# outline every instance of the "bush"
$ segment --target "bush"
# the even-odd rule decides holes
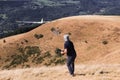
[[[37,60],[35,55],[34,57],[34,60],[35,60],[39,63],[41,63],[43,61],[42,57],[41,59],[39,54],[41,53],[41,52],[38,46],[26,46],[25,48],[21,48],[23,47],[18,48],[19,54],[17,54],[13,55],[5,60],[5,62],[7,62],[9,63],[4,66],[3,65],[3,69],[8,69],[16,67],[21,64],[24,65],[25,62],[28,62],[30,56],[34,54],[37,54]],[[28,65],[24,66],[27,67],[31,67]],[[32,62],[33,62],[33,61],[32,60]],[[34,61],[34,62],[35,62],[36,61]]]
[[[4,67],[3,65],[3,69],[10,69],[14,68],[18,66],[22,66],[24,68],[28,68],[31,66],[25,62],[29,62],[28,61],[38,65],[40,64],[44,64],[46,66],[56,65],[60,64],[64,64],[66,59],[62,56],[61,56],[60,52],[62,51],[58,48],[56,48],[55,52],[57,53],[55,55],[51,55],[49,51],[48,51],[44,53],[40,54],[41,52],[38,46],[27,46],[24,48],[19,48],[19,52],[22,54],[18,54],[10,56],[8,60],[7,58],[6,60],[8,64],[7,63]],[[34,55],[35,53],[35,57]],[[9,59],[9,63],[8,61]],[[34,56],[31,56],[32,55]]]
[[[26,64],[28,65],[23,65],[24,68],[30,68],[30,65]]]
[[[25,42],[28,43],[28,40],[24,39]]]
[[[52,32],[56,30],[55,29],[53,26],[51,29]]]
[[[22,54],[23,55],[13,55],[12,62],[11,60],[10,66],[14,65],[18,65],[22,63],[29,61],[28,60],[26,55]]]
[[[25,52],[24,48],[20,47],[19,46],[18,50],[20,53],[24,53]]]
[[[41,51],[40,50],[38,46],[26,46],[25,49],[26,54],[29,55],[36,54],[40,54]]]
[[[56,55],[48,57],[50,58],[46,60],[48,61],[46,62],[45,63],[44,65],[48,66],[52,65],[65,64],[66,59],[62,56],[60,52],[62,51],[58,48],[56,48],[55,53],[56,51]]]
[[[69,35],[71,35],[70,31],[68,34]]]
[[[44,61],[43,57],[40,56],[38,57],[31,62],[35,62],[37,64],[42,63]]]
[[[44,34],[35,34],[34,37],[38,39],[45,37],[42,35]]]
[[[47,58],[51,57],[51,55],[49,51],[48,50],[45,54],[44,52],[43,58],[49,57]]]
[[[51,30],[54,34],[59,35],[57,34],[61,34],[61,31],[58,29],[54,29],[56,28],[52,27]]]
[[[62,56],[61,53],[61,49],[57,48],[56,48],[55,52],[57,56],[60,56],[58,57]]]
[[[66,59],[62,57],[58,59],[57,59],[54,61],[55,65],[60,64],[65,64]]]
[[[2,67],[3,71],[5,69],[9,69],[10,67],[10,65],[6,65]]]
[[[3,43],[6,43],[6,40],[4,38]]]
[[[108,44],[108,40],[107,42],[106,40],[102,42],[104,45]]]

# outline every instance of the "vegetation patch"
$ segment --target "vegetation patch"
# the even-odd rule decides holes
[[[68,35],[72,35],[69,31]]]
[[[25,63],[29,61],[29,57],[33,56],[31,55],[37,55],[35,54],[40,55],[41,52],[38,46],[27,46],[24,48],[20,47],[18,48],[19,54],[16,53],[10,57],[5,60],[5,61],[9,63],[7,64],[3,67],[3,69],[7,69],[14,68],[20,65],[25,65]],[[28,67],[27,65],[26,67]],[[9,61],[8,62],[8,60],[9,60]]]
[[[52,27],[51,29],[51,33],[52,32],[57,35],[61,34],[61,32],[59,28],[55,29],[57,28]]]
[[[101,42],[104,44],[105,45],[109,44],[108,43],[108,41],[105,40]]]
[[[32,64],[39,65],[52,66],[57,65],[61,64],[59,65],[65,64],[66,59],[60,54],[61,50],[58,48],[55,49],[55,54],[53,55],[51,55],[50,51],[48,51],[44,53],[42,53],[38,46],[27,46],[23,48],[22,47],[18,48],[19,54],[15,54],[9,57],[5,60],[7,64],[4,66],[3,65],[3,69],[12,69],[17,67],[20,66],[23,68],[27,68],[31,67],[31,65],[27,63],[32,62]]]
[[[28,61],[27,55],[22,54],[20,55],[13,55],[13,57],[11,58],[13,58],[10,64],[10,66],[18,65],[23,63],[23,64]]]
[[[51,29],[52,32],[56,30],[55,29],[53,26]]]
[[[44,34],[35,34],[34,37],[38,39],[45,37],[42,35]]]
[[[24,39],[25,42],[28,43],[28,40]]]
[[[66,59],[64,57],[60,57],[53,55],[55,56],[50,57],[52,58],[47,59],[47,60],[44,64],[44,65],[49,66],[60,65],[58,64],[62,65],[65,64]]]
[[[26,46],[25,49],[25,54],[30,55],[35,54],[39,54],[40,52],[40,50],[38,46]]]
[[[3,43],[6,43],[6,40],[4,38]]]
[[[63,56],[61,54],[61,49],[57,48],[56,48],[55,52],[57,56],[61,56],[59,57]]]

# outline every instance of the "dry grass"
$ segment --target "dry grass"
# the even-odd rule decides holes
[[[23,69],[11,70],[7,71],[7,70],[0,71],[0,80],[119,80],[120,76],[120,65],[116,64],[112,65],[114,64],[110,64],[106,65],[106,64],[101,65],[95,64],[97,65],[76,65],[75,77],[70,76],[67,70],[67,67],[65,66],[48,67],[34,68]]]

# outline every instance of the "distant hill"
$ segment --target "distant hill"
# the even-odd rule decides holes
[[[22,34],[9,37],[1,39],[0,42],[0,67],[3,69],[19,68],[28,67],[33,67],[47,65],[45,66],[64,64],[65,62],[65,56],[61,56],[59,53],[59,49],[63,49],[64,40],[63,39],[63,35],[67,33],[70,35],[70,39],[74,42],[75,48],[77,52],[77,56],[76,63],[92,64],[93,63],[112,63],[119,64],[120,62],[119,56],[120,50],[120,24],[120,16],[93,16],[89,15],[87,16],[77,16],[69,17],[58,19],[42,25],[37,28],[36,28],[29,32]]]
[[[31,24],[20,24],[16,22],[17,20],[36,21],[40,21],[41,18],[44,18],[46,20],[54,20],[59,18],[71,16],[78,15],[86,15],[91,14],[91,15],[95,14],[110,15],[120,15],[120,1],[118,0],[13,0],[1,0],[0,3],[0,36],[1,38],[6,36],[10,34],[20,27],[28,28]],[[37,26],[33,26],[33,28]]]

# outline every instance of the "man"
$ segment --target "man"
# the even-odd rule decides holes
[[[72,42],[71,40],[70,42],[69,35],[65,34],[67,35],[64,35],[64,42],[65,40],[64,46],[64,50],[61,51],[61,54],[67,54],[67,65],[69,72],[73,77],[74,75],[74,64],[76,56],[76,50],[75,52],[74,46]]]

